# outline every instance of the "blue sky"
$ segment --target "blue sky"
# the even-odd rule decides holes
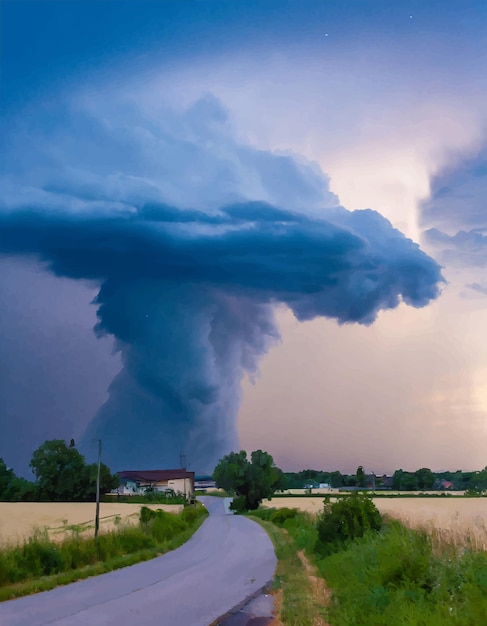
[[[359,463],[370,469],[483,467],[487,386],[485,195],[487,33],[485,2],[6,1],[1,4],[2,151],[1,325],[10,330],[1,342],[3,425],[16,445],[0,452],[14,466],[26,467],[30,451],[47,437],[106,439],[117,420],[119,406],[126,407],[123,421],[136,429],[140,413],[165,440],[156,418],[161,397],[173,428],[175,457],[185,445],[196,466],[237,445],[268,449],[286,469],[308,465],[352,471]],[[136,214],[153,221],[152,243],[160,236],[175,255],[163,254],[176,273],[193,258],[208,293],[153,282],[159,274],[150,265],[137,264],[141,253],[118,223]],[[113,236],[111,253],[124,254],[127,281],[109,270],[92,270],[101,248]],[[372,209],[391,221],[412,243],[371,212],[348,215],[338,208]],[[135,463],[145,455],[124,451],[126,462]],[[270,267],[277,277],[272,285],[264,282]],[[338,445],[352,431],[355,443]],[[247,230],[258,230],[258,239],[247,238]]]

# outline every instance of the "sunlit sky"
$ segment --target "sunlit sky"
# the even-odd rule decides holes
[[[441,265],[446,282],[438,299],[421,309],[405,305],[381,311],[373,325],[343,324],[323,316],[301,323],[284,304],[275,304],[281,339],[259,360],[259,374],[245,377],[237,424],[241,448],[267,450],[285,471],[310,467],[351,472],[359,465],[380,474],[398,469],[480,469],[487,465],[487,136],[487,7],[483,1],[304,0],[159,2],[144,0],[49,1],[4,0],[1,5],[1,78],[3,155],[0,171],[4,212],[28,205],[40,189],[62,203],[67,194],[65,183],[82,185],[72,172],[91,169],[90,163],[81,159],[91,128],[78,121],[92,114],[104,128],[130,128],[144,147],[152,181],[161,176],[162,199],[169,204],[206,210],[223,195],[223,181],[204,182],[211,166],[182,160],[176,176],[168,165],[149,160],[158,154],[145,135],[149,124],[176,128],[179,114],[206,97],[226,111],[225,126],[238,143],[274,155],[290,156],[328,177],[329,191],[321,191],[323,208],[339,203],[350,210],[370,208],[379,212]],[[12,467],[25,471],[30,451],[47,438],[80,437],[102,403],[121,363],[110,336],[97,338],[93,332],[97,283],[54,276],[35,255],[13,256],[0,256],[0,407],[0,453]],[[82,180],[84,197],[103,186],[103,199],[120,202],[128,183],[116,168],[106,173],[103,162]],[[239,194],[250,199],[274,200],[289,181],[273,180],[274,196],[262,197],[251,173],[240,169]],[[235,164],[229,143],[218,143],[208,130],[204,148]],[[320,203],[301,198],[309,216],[325,215]],[[121,140],[117,149],[136,162],[138,151]],[[61,163],[66,165],[63,179],[52,172]],[[80,210],[73,202],[68,211]]]

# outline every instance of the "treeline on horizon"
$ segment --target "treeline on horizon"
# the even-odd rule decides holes
[[[482,492],[487,490],[487,467],[479,471],[464,471],[460,470],[435,472],[428,468],[421,468],[413,472],[398,469],[391,475],[378,475],[364,472],[363,467],[359,466],[355,474],[348,474],[337,471],[324,471],[308,469],[297,472],[283,472],[282,489],[301,489],[309,487],[317,487],[321,484],[327,484],[334,488],[357,487],[380,490],[387,489],[402,491],[435,490],[456,491],[471,491]]]
[[[31,481],[16,475],[12,468],[8,468],[3,459],[0,457],[0,501],[14,502],[23,501],[59,502],[83,502],[96,501],[96,487],[98,467],[97,463],[87,464],[85,458],[76,448],[73,440],[68,444],[63,440],[47,440],[33,452],[30,464],[35,480]],[[117,487],[120,479],[102,462],[100,468],[100,493],[104,494]]]

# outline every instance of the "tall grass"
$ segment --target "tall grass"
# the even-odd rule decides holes
[[[448,548],[444,545],[442,554],[435,554],[431,537],[427,532],[408,529],[396,521],[385,526],[381,533],[372,534],[354,543],[346,550],[318,561],[318,569],[333,590],[333,600],[328,613],[330,622],[335,626],[358,624],[365,626],[438,626],[446,624],[461,626],[479,626],[487,623],[487,554],[470,550],[459,552],[453,545]]]
[[[159,510],[155,511],[142,507],[138,526],[127,525],[100,535],[97,539],[81,537],[75,530],[61,542],[53,542],[49,537],[47,531],[38,531],[30,538],[14,546],[7,546],[0,550],[0,601],[40,589],[50,588],[57,585],[90,575],[90,567],[93,574],[114,569],[164,553],[179,546],[190,537],[208,515],[206,509],[198,503],[185,509],[177,515]],[[49,576],[52,580],[41,580]]]
[[[369,529],[354,538],[339,542],[327,538],[327,533],[320,533],[320,518],[287,510],[266,510],[257,512],[259,516],[285,529],[287,535],[294,543],[294,552],[304,549],[333,593],[331,601],[326,608],[326,617],[331,626],[442,626],[446,624],[457,626],[479,626],[487,624],[487,552],[475,549],[477,544],[462,537],[409,528],[398,521],[386,520],[380,531]],[[280,616],[286,626],[300,623],[287,616]],[[319,544],[322,539],[329,541],[334,554]]]

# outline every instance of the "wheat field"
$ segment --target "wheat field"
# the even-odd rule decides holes
[[[74,530],[81,533],[93,533],[95,516],[95,503],[78,503],[0,502],[0,545],[14,543],[32,535],[36,529],[48,531],[50,537],[54,539],[62,539],[66,533],[70,533]],[[142,504],[111,502],[101,502],[100,507],[100,532],[105,532],[112,529],[122,523],[136,523]],[[150,504],[148,508],[161,509],[176,513],[182,511],[183,505],[172,505]]]
[[[468,545],[476,549],[487,550],[487,498],[419,497],[401,498],[386,498],[382,497],[373,499],[375,504],[381,513],[399,520],[411,528],[424,529],[431,533],[438,542],[449,542],[464,546]],[[295,508],[316,514],[323,510],[323,499],[319,497],[300,497],[294,498],[276,498],[264,502],[262,506],[280,508],[286,507]]]

